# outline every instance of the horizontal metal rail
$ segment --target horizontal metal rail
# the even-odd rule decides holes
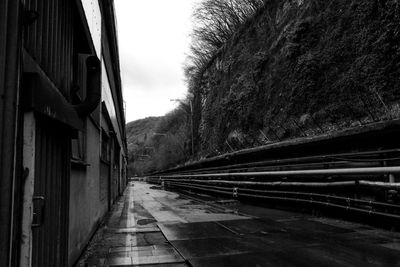
[[[148,177],[151,182],[162,184],[169,187],[220,194],[234,198],[264,200],[270,203],[286,202],[284,204],[297,203],[304,205],[312,205],[312,208],[324,209],[328,207],[375,216],[400,220],[400,204],[398,200],[400,188],[400,183],[396,177],[400,172],[400,149],[391,149],[389,150],[371,151],[279,159],[235,164],[228,158],[223,161],[212,163],[215,167],[203,167],[197,164],[187,168],[183,167],[152,175]]]
[[[372,187],[376,188],[395,189],[400,189],[400,183],[374,182],[363,180],[346,181],[336,182],[284,182],[280,181],[274,182],[268,182],[246,181],[240,181],[218,180],[203,180],[189,179],[169,178],[165,178],[164,181],[181,182],[187,182],[205,184],[222,184],[236,186],[258,186],[281,187],[313,187],[320,188],[341,187],[364,186]]]
[[[400,209],[400,205],[395,205],[387,203],[376,201],[372,201],[352,198],[340,196],[324,194],[317,193],[303,192],[281,191],[257,190],[245,188],[230,188],[213,186],[199,185],[195,185],[205,188],[212,189],[225,190],[229,190],[231,193],[236,192],[235,194],[239,194],[242,191],[259,194],[283,195],[286,197],[302,197],[321,198],[329,200],[335,200],[350,203],[350,202],[355,203],[366,205],[375,205],[383,207],[390,208]],[[180,183],[175,183],[174,181],[173,185],[184,185],[191,186],[194,184]]]
[[[299,176],[322,175],[362,175],[385,174],[396,174],[400,173],[400,166],[392,166],[388,167],[377,167],[355,168],[345,168],[327,169],[305,170],[278,171],[245,172],[235,173],[236,172],[226,173],[220,173],[198,174],[186,174],[178,175],[180,174],[170,175],[158,175],[152,177],[177,178],[206,177],[247,177],[251,176],[255,177],[270,176]]]
[[[324,162],[327,160],[338,159],[352,161],[365,162],[375,162],[390,161],[397,160],[398,157],[391,158],[387,158],[387,154],[400,153],[400,149],[388,149],[386,150],[379,150],[347,153],[329,154],[313,156],[303,157],[261,161],[236,164],[230,164],[221,166],[204,168],[194,168],[190,170],[186,170],[182,171],[176,170],[175,173],[173,169],[166,172],[157,173],[153,175],[165,174],[170,173],[168,174],[181,173],[180,174],[196,172],[213,171],[231,169],[255,167],[276,166],[281,164],[296,163],[296,164],[308,162]],[[375,158],[373,159],[367,157],[373,157],[371,156],[379,156],[383,158]],[[356,160],[355,157],[359,157]],[[363,158],[361,157],[366,157],[368,158]]]
[[[334,201],[345,203],[348,205],[354,203],[359,205],[374,206],[381,208],[390,209],[397,209],[400,213],[400,205],[393,204],[376,201],[369,200],[357,199],[347,197],[325,194],[305,192],[279,191],[257,190],[247,188],[231,187],[211,186],[207,185],[191,184],[179,182],[171,181],[167,181],[167,185],[169,186],[188,187],[196,189],[202,189],[206,191],[215,192],[225,193],[231,196],[239,196],[247,193],[243,193],[244,191],[251,195],[261,195],[265,196],[267,194],[272,195],[276,195],[285,198],[299,198],[299,197],[303,199],[308,197],[312,200],[321,199],[326,201],[324,202],[332,203],[330,202]]]
[[[169,178],[165,178],[164,181],[183,182],[199,183],[210,184],[220,184],[236,186],[274,186],[272,187],[279,186],[297,186],[324,187],[328,187],[333,186],[331,187],[342,186],[352,186],[356,185],[356,181],[333,182],[325,182],[327,183],[321,182],[283,182],[279,181],[275,182],[268,182],[246,181],[239,181],[217,180],[205,180],[187,179]]]
[[[394,209],[399,210],[400,206],[391,204],[373,201],[369,201],[351,198],[328,195],[308,193],[273,191],[266,191],[235,188],[232,193],[232,189],[228,188],[199,185],[186,184],[173,182],[170,186],[201,190],[202,191],[210,192],[232,196],[233,193],[237,197],[243,197],[274,200],[281,201],[289,201],[321,205],[325,207],[334,207],[347,210],[348,211],[355,211],[370,215],[377,215],[389,218],[400,219],[400,215],[395,213],[390,213],[386,211],[377,211],[376,208],[387,209]]]
[[[327,162],[305,163],[300,163],[288,165],[265,166],[259,167],[234,168],[232,169],[220,169],[217,173],[231,172],[229,173],[236,172],[240,172],[251,171],[255,172],[264,171],[268,171],[291,170],[300,170],[322,168],[326,169],[331,168],[343,168],[378,167],[382,166],[382,162],[360,162],[354,163],[356,162],[336,161],[331,162]],[[211,171],[204,171],[200,171],[192,172],[186,172],[181,174],[203,174],[214,173]]]

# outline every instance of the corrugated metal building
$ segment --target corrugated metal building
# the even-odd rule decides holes
[[[124,189],[126,184],[126,150],[125,123],[120,74],[114,7],[113,0],[2,0],[0,5],[0,184],[0,266],[71,266],[76,261],[101,219]]]

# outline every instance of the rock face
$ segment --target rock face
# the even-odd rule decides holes
[[[239,29],[233,37],[218,53],[199,78],[195,87],[194,112],[198,149],[203,156],[290,138],[313,135],[398,116],[400,60],[400,9],[398,1],[390,0],[271,0],[264,9]]]

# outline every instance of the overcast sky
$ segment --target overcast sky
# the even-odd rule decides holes
[[[182,66],[189,48],[192,23],[191,17],[194,5],[198,0],[115,0],[117,18],[118,34],[124,95],[127,109],[127,122],[150,116],[162,116],[177,106],[170,99],[184,98],[186,91]]]

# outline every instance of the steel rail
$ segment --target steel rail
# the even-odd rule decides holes
[[[303,187],[301,186],[310,187],[335,187],[350,186],[354,186],[357,184],[356,181],[332,182],[325,182],[327,183],[319,182],[283,182],[279,181],[275,182],[262,182],[242,181],[238,181],[216,180],[205,180],[183,179],[174,179],[168,178],[164,181],[174,181],[199,183],[212,184],[223,184],[241,186],[241,185],[250,186],[286,186]],[[400,184],[397,185],[400,187]]]
[[[255,177],[266,176],[293,176],[326,175],[349,175],[366,174],[370,175],[377,174],[393,174],[400,173],[400,166],[390,166],[386,167],[377,167],[355,168],[324,169],[306,170],[279,171],[268,171],[256,172],[224,173],[196,174],[170,175],[156,175],[152,177],[177,178],[205,177],[246,177],[251,176]]]
[[[400,159],[400,157],[387,158],[373,159],[347,159],[339,157],[330,157],[330,159],[345,161],[352,162],[365,162],[363,163],[370,162],[380,162],[387,161],[385,162],[392,161],[399,161]]]
[[[233,195],[233,189],[239,194],[240,191],[244,191],[252,193],[279,195],[292,196],[296,196],[324,198],[332,200],[342,201],[348,203],[352,202],[367,205],[374,205],[383,207],[387,208],[391,208],[400,209],[400,205],[395,205],[387,203],[376,201],[371,201],[340,196],[316,193],[306,192],[279,191],[258,190],[245,188],[230,188],[222,187],[211,186],[199,185],[201,187],[222,190],[229,190]],[[179,185],[190,185],[192,184],[180,183],[173,183]]]
[[[380,188],[395,189],[400,189],[400,183],[395,183],[379,182],[367,181],[361,180],[360,179],[359,184],[363,186],[368,186]]]
[[[312,204],[316,204],[321,205],[325,207],[334,207],[343,209],[347,211],[355,211],[363,213],[369,215],[376,215],[389,218],[396,219],[400,219],[400,215],[392,214],[391,213],[379,212],[371,210],[364,209],[341,205],[325,202],[310,200],[299,199],[285,198],[273,197],[257,195],[241,194],[241,196],[245,196],[255,198],[269,199],[278,200],[291,201],[307,203]]]
[[[227,172],[231,172],[256,171],[278,171],[283,169],[290,170],[315,169],[316,168],[324,168],[324,165],[330,165],[329,167],[334,168],[332,167],[341,168],[353,168],[378,167],[382,166],[381,163],[376,162],[374,165],[372,162],[356,162],[358,163],[352,162],[336,161],[334,162],[325,162],[307,163],[303,163],[288,165],[267,166],[259,167],[235,168],[229,169],[231,168],[220,169],[219,173]],[[195,172],[186,172],[183,174],[205,174],[212,173],[212,171],[204,171],[200,170]]]
[[[386,162],[391,161],[391,159],[379,159],[364,161],[355,161],[342,159],[335,161],[326,161],[326,158],[325,161],[307,162],[303,163],[299,162],[291,164],[273,165],[269,165],[251,166],[251,164],[240,164],[241,166],[237,166],[233,165],[229,166],[220,166],[222,167],[208,169],[208,168],[192,170],[193,171],[185,171],[173,174],[195,174],[200,173],[204,174],[211,173],[214,171],[221,171],[219,172],[228,171],[236,172],[253,170],[266,171],[274,169],[285,168],[291,169],[310,168],[317,168],[318,166],[331,165],[338,165],[335,167],[339,167],[342,165],[347,168],[353,168],[362,166],[365,167],[375,167],[382,166],[382,162]],[[400,158],[394,158],[393,160],[400,160]],[[172,173],[168,175],[172,175]]]
[[[242,181],[214,180],[204,180],[186,179],[168,178],[164,181],[170,181],[191,182],[195,183],[216,184],[221,184],[234,185],[241,186],[239,185],[251,186],[255,186],[290,187],[322,187],[320,188],[329,187],[340,187],[363,186],[378,188],[395,189],[400,189],[400,183],[378,182],[362,180],[347,181],[337,182],[284,182],[280,181],[272,182],[264,182]]]
[[[273,164],[281,164],[293,162],[293,161],[298,162],[305,162],[309,161],[313,162],[313,160],[317,160],[324,161],[322,160],[332,159],[335,157],[357,157],[378,155],[382,155],[394,153],[399,153],[400,149],[389,149],[385,150],[379,150],[359,152],[347,153],[343,153],[323,155],[303,157],[291,158],[287,159],[269,160],[264,161],[250,162],[237,164],[233,164],[221,166],[204,168],[195,168],[195,169],[176,172],[174,173],[186,173],[196,171],[204,171],[226,169],[231,169],[243,167],[250,167],[265,166]],[[165,172],[161,172],[152,175],[157,175],[168,172],[173,175],[173,169],[172,169]],[[375,160],[378,161],[392,160],[394,158],[384,158]],[[186,167],[185,165],[180,168]]]
[[[273,192],[276,194],[281,193],[281,195],[285,195],[284,197],[280,196],[269,196],[257,194],[253,194],[243,193],[237,190],[236,197],[241,197],[258,198],[278,200],[289,201],[293,201],[306,203],[313,204],[319,204],[325,206],[339,207],[344,208],[347,210],[360,211],[365,212],[371,215],[379,215],[393,218],[400,219],[400,215],[395,214],[386,212],[381,212],[374,210],[372,210],[372,206],[379,206],[383,208],[392,208],[399,209],[400,206],[377,202],[361,200],[349,198],[339,197],[327,195],[321,195],[310,193],[281,192]],[[232,196],[232,190],[226,191],[228,189],[217,188],[219,187],[211,188],[202,186],[174,183],[173,186],[181,187],[186,188],[196,189],[209,192],[219,193]],[[363,209],[359,207],[350,207],[351,203],[368,205],[371,207],[367,209]],[[342,205],[337,203],[332,203],[331,201],[336,199],[337,200],[345,201],[346,205]],[[312,198],[318,196],[328,199],[327,201],[317,200]],[[307,196],[311,197],[311,199],[298,198],[301,196]],[[292,193],[292,195],[298,197],[290,197],[288,193]]]

